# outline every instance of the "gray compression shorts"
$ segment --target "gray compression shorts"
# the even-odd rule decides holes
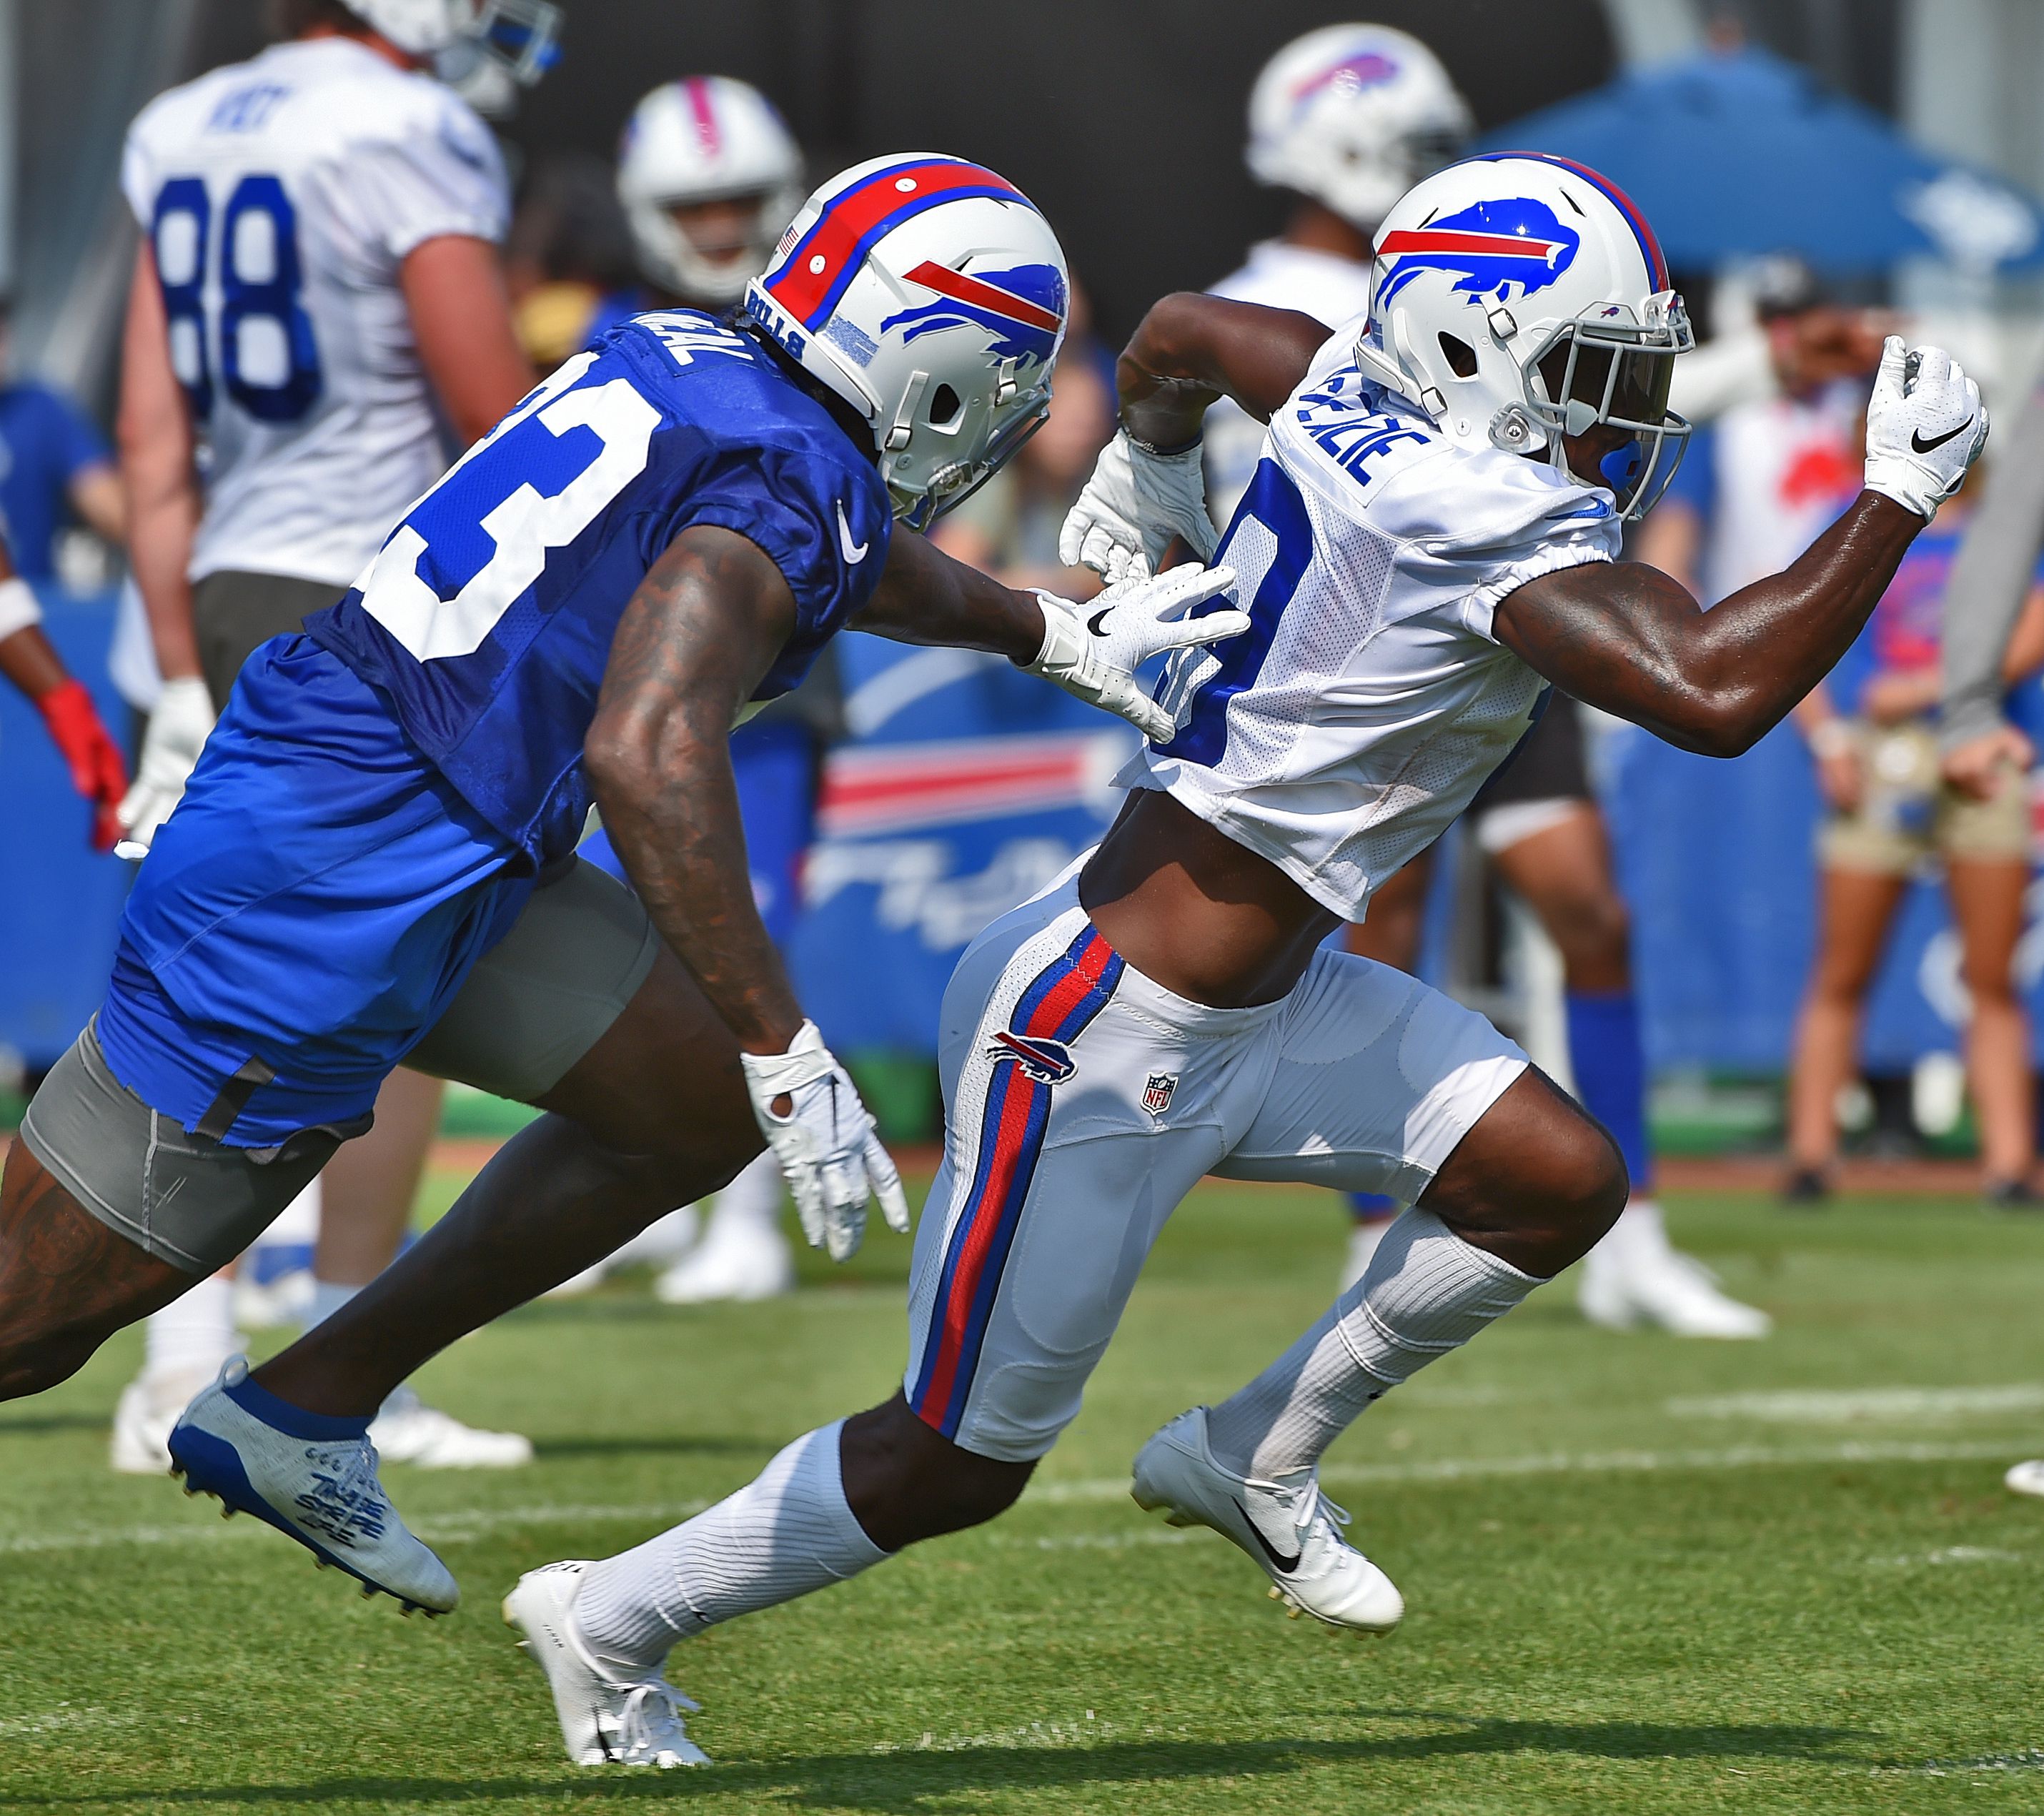
[[[230,1148],[159,1114],[113,1077],[90,1025],[45,1078],[22,1121],[21,1140],[80,1205],[153,1255],[198,1274],[208,1274],[235,1258],[311,1181],[344,1140],[367,1131],[370,1117],[301,1131],[276,1149]],[[441,1017],[405,1057],[406,1065],[528,1103],[544,1096],[613,1024],[652,969],[660,941],[637,897],[595,866],[575,858],[537,888],[509,935],[483,955]]]
[[[216,711],[224,709],[240,668],[254,650],[275,636],[300,633],[305,617],[336,603],[348,589],[347,586],[295,577],[222,570],[193,583],[192,616],[202,669]]]

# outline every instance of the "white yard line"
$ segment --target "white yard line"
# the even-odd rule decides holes
[[[1946,1421],[1955,1418],[2008,1414],[2026,1415],[2044,1410],[2044,1382],[1965,1387],[1890,1386],[1848,1389],[1796,1389],[1673,1399],[1665,1403],[1669,1415],[1683,1419],[1726,1419],[1769,1422],[1823,1424],[1892,1422]]]
[[[1330,1488],[1367,1488],[1551,1476],[1725,1471],[1766,1468],[2006,1460],[2024,1446],[2020,1440],[1949,1443],[1854,1441],[1803,1446],[1542,1453],[1331,1467],[1321,1479]],[[672,1524],[704,1510],[708,1500],[641,1504],[548,1503],[440,1511],[417,1517],[413,1529],[428,1540],[455,1545],[521,1527],[603,1523]],[[0,1533],[0,1556],[210,1541],[247,1522],[205,1522]],[[1128,1477],[1050,1480],[1031,1486],[1024,1501],[1039,1505],[1113,1503],[1128,1497]]]

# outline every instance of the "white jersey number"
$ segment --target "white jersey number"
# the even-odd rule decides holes
[[[197,423],[209,422],[216,401],[212,349],[217,347],[221,386],[232,401],[258,421],[282,424],[301,419],[321,397],[323,374],[310,319],[302,304],[302,274],[294,209],[279,178],[250,173],[236,182],[214,235],[212,198],[202,178],[173,178],[159,190],[152,218],[151,243],[168,327],[172,363]]]
[[[646,467],[660,413],[627,381],[620,378],[583,390],[573,388],[597,356],[586,352],[569,361],[478,444],[408,515],[358,582],[364,609],[420,662],[471,655],[478,648],[511,606],[540,579],[551,551],[575,542]],[[457,582],[486,538],[491,552]],[[544,493],[532,483],[534,475],[555,488]],[[423,558],[433,579],[419,571]]]

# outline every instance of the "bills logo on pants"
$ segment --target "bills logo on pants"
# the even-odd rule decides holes
[[[1050,1112],[1058,1058],[1064,1060],[1064,1078],[1074,1069],[1065,1050],[1110,1002],[1124,964],[1089,923],[1024,987],[1005,1029],[997,1030],[986,1050],[994,1062],[978,1116],[978,1139],[971,1179],[947,1237],[936,1300],[909,1403],[917,1416],[947,1438],[955,1436],[971,1386],[1000,1281],[1032,1181]]]

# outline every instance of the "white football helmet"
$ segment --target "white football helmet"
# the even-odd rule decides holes
[[[692,77],[661,86],[641,99],[624,130],[617,186],[647,278],[690,301],[717,305],[736,302],[766,264],[780,233],[802,202],[801,151],[777,111],[758,90],[732,78]],[[753,226],[746,243],[722,257],[705,252],[670,211],[678,205],[746,198],[754,202]]]
[[[1374,228],[1412,185],[1458,157],[1473,125],[1469,108],[1438,59],[1420,40],[1394,28],[1369,24],[1335,25],[1307,33],[1277,52],[1258,76],[1250,101],[1247,165],[1259,182],[1310,196],[1366,232]]]
[[[1066,330],[1070,290],[1065,256],[1047,223],[1021,191],[980,165],[938,154],[900,154],[864,162],[830,180],[810,197],[781,239],[770,267],[747,286],[745,307],[769,337],[868,421],[897,519],[920,530],[996,471],[1048,413],[1051,374]]]
[[[342,0],[348,9],[401,49],[417,56],[430,56],[454,50],[467,40],[479,47],[521,86],[534,83],[556,60],[560,10],[551,0]]]
[[[1564,436],[1581,436],[1599,424],[1613,431],[1593,472],[1572,474],[1580,482],[1609,488],[1625,516],[1642,516],[1671,479],[1690,425],[1666,408],[1673,358],[1695,344],[1658,241],[1633,202],[1607,179],[1582,166],[1542,154],[1512,153],[1473,157],[1427,179],[1397,203],[1376,234],[1369,325],[1355,351],[1362,373],[1419,406],[1448,439],[1466,446],[1492,445],[1515,453],[1547,450],[1555,467],[1570,471]]]

